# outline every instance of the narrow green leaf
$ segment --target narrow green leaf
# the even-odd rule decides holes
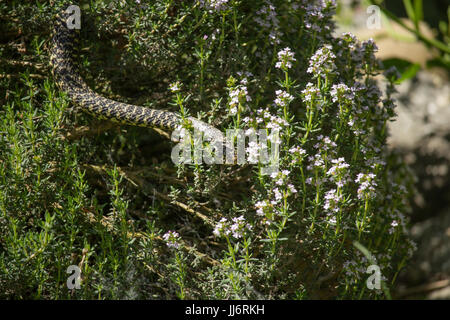
[[[421,0],[414,0],[414,7],[416,22],[418,23],[423,20],[424,16],[423,11],[423,1]]]
[[[404,6],[407,14],[410,20],[411,20],[415,23],[416,20],[415,13],[411,0],[403,0]]]
[[[397,81],[396,83],[399,84],[406,80],[413,78],[418,72],[421,68],[420,64],[416,63],[414,64],[413,64],[403,72],[401,77]]]
[[[419,23],[423,16],[422,0],[416,1],[418,0],[414,0],[414,6],[411,1],[412,0],[403,0],[404,5],[408,16],[413,23],[414,23],[414,27],[417,32],[419,32]]]

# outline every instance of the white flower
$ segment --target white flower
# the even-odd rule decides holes
[[[166,244],[169,248],[173,248],[178,249],[180,246],[180,237],[178,233],[173,231],[169,231],[163,235],[163,239],[166,243]]]
[[[301,91],[303,99],[301,99],[305,102],[310,102],[317,99],[321,97],[321,93],[320,89],[316,87],[313,83],[309,82],[306,86],[304,90]]]
[[[211,13],[215,11],[219,12],[227,9],[228,8],[227,3],[230,1],[228,0],[200,0],[200,4],[202,8],[203,7],[209,10],[210,14]]]
[[[278,188],[276,188],[273,190],[275,197],[276,201],[280,201],[282,199],[282,195]]]
[[[326,193],[324,197],[325,199],[324,210],[329,211],[338,212],[340,208],[339,209],[339,204],[342,199],[342,195],[338,195],[336,189],[332,189]]]
[[[288,184],[288,187],[291,193],[297,193],[297,191],[293,185],[292,184]]]
[[[266,201],[258,201],[255,205],[257,212],[256,210],[258,216],[265,216],[264,210],[268,205]]]
[[[169,90],[175,93],[180,91],[181,90],[181,86],[180,82],[176,82],[169,85]]]
[[[242,216],[233,218],[230,223],[226,218],[222,218],[217,224],[213,232],[214,235],[218,237],[222,235],[227,236],[231,234],[234,238],[238,239],[242,237],[245,232],[252,229],[252,226],[246,223],[244,218],[245,217]]]
[[[342,83],[341,84],[333,85],[330,91],[330,93],[332,97],[332,101],[335,102],[339,101],[340,102],[345,102],[345,100],[350,101],[355,97],[353,92],[351,91],[349,87]]]
[[[294,98],[294,97],[285,91],[279,90],[277,90],[276,93],[277,96],[275,100],[274,101],[275,105],[284,107],[285,106],[291,102]]]
[[[309,62],[309,67],[306,72],[313,74],[314,77],[324,77],[328,74],[332,73],[336,70],[336,66],[334,62],[337,56],[333,53],[331,45],[326,45],[321,48],[317,50],[311,58]]]
[[[290,69],[292,66],[292,62],[297,60],[294,57],[294,53],[292,52],[290,48],[286,47],[286,48],[278,52],[278,56],[279,60],[276,64],[276,68],[286,69]]]
[[[258,163],[258,161],[260,153],[260,147],[258,143],[254,141],[250,141],[246,150],[246,151],[248,155],[248,162],[254,164]]]
[[[361,199],[366,199],[375,194],[376,190],[375,188],[377,185],[376,181],[374,181],[376,176],[372,173],[365,174],[360,172],[354,182],[361,184],[360,185],[357,192],[358,192],[358,198]]]

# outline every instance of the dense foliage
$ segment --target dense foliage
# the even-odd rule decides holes
[[[386,147],[387,123],[395,118],[394,85],[396,70],[385,71],[375,57],[376,45],[373,41],[360,42],[350,34],[334,36],[334,1],[279,0],[250,1],[226,0],[181,1],[177,0],[129,1],[91,1],[79,4],[82,10],[81,40],[79,65],[83,77],[95,91],[116,100],[196,116],[220,129],[279,129],[279,172],[269,175],[262,174],[263,164],[174,164],[170,158],[173,145],[164,131],[116,125],[77,112],[76,108],[55,85],[48,63],[52,19],[68,2],[9,1],[0,3],[1,23],[0,134],[0,296],[4,298],[143,298],[148,299],[307,298],[388,298],[390,288],[414,249],[406,234],[408,202],[412,179],[407,167]],[[369,265],[379,265],[383,279],[381,289],[371,291],[366,284]],[[81,289],[67,289],[67,269],[71,264],[81,267]],[[257,159],[261,145],[249,144],[246,150],[247,159]]]

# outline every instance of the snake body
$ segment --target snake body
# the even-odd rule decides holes
[[[181,116],[177,113],[118,102],[104,97],[91,90],[79,74],[77,66],[75,62],[75,54],[78,41],[78,33],[76,29],[72,29],[67,26],[67,20],[68,14],[62,11],[55,19],[52,42],[50,53],[50,61],[54,78],[59,88],[67,94],[70,100],[80,107],[82,111],[86,112],[100,119],[108,119],[120,123],[144,127],[158,127],[163,129],[174,130],[181,124]],[[188,118],[194,128],[203,132],[205,137],[212,139],[221,139],[222,135],[221,131],[210,125],[193,117]]]

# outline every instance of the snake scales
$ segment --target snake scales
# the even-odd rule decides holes
[[[108,119],[117,122],[132,125],[146,127],[158,127],[163,129],[174,130],[181,124],[181,116],[177,113],[122,103],[101,96],[89,88],[80,75],[75,60],[75,51],[78,41],[77,30],[73,28],[69,28],[67,24],[68,13],[62,11],[55,19],[52,42],[50,53],[50,61],[54,78],[59,88],[67,94],[70,100],[80,107],[83,111],[101,119]],[[208,124],[190,116],[188,119],[191,123],[193,128],[203,132],[205,137],[218,140],[222,139],[222,135],[221,131]]]

